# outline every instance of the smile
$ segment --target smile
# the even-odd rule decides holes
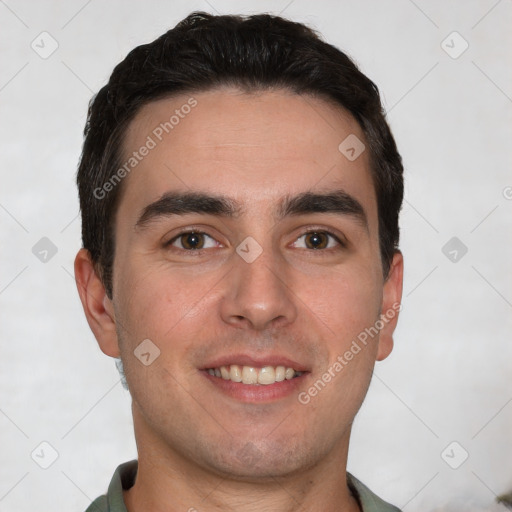
[[[220,378],[225,380],[248,385],[269,385],[293,379],[302,375],[304,372],[295,370],[291,367],[280,366],[265,366],[261,367],[233,365],[225,365],[215,368],[209,368],[206,370],[209,375]]]

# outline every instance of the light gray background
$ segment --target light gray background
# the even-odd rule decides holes
[[[393,354],[378,365],[367,399],[355,422],[348,469],[381,496],[408,511],[506,510],[502,505],[492,505],[496,495],[512,489],[512,297],[511,246],[512,181],[510,145],[512,140],[512,2],[508,0],[260,1],[199,0],[195,1],[0,1],[0,109],[1,178],[0,195],[1,247],[0,285],[1,317],[0,383],[0,511],[64,510],[81,512],[105,489],[117,464],[135,457],[129,395],[121,386],[113,361],[100,352],[82,313],[73,278],[73,258],[80,245],[80,224],[74,180],[88,100],[106,81],[113,68],[134,46],[153,40],[193,10],[224,13],[268,11],[306,22],[321,32],[326,40],[347,51],[379,86],[406,168],[406,194],[401,223],[406,269],[403,309]],[[59,251],[44,263],[31,250],[42,237],[48,237]],[[463,257],[459,246],[448,258],[441,249],[454,236],[469,249]],[[40,467],[51,462],[52,452],[44,440],[58,452],[58,458],[47,470]],[[46,60],[38,54],[50,51],[53,38],[59,46]],[[457,58],[452,58],[464,48],[464,40],[470,47]]]

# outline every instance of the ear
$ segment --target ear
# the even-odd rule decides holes
[[[381,320],[384,324],[379,335],[379,343],[377,357],[377,361],[383,360],[391,353],[393,346],[393,333],[397,324],[401,304],[403,281],[403,257],[400,251],[395,251],[388,275],[383,287],[383,294],[381,314]]]
[[[101,349],[104,353],[112,357],[119,357],[120,353],[117,336],[114,310],[112,302],[108,297],[104,285],[96,272],[89,252],[82,248],[77,254],[74,264],[75,278],[81,302],[89,325],[96,338]]]

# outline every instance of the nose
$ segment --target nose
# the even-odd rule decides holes
[[[297,308],[292,290],[290,286],[290,277],[286,272],[285,263],[269,249],[264,251],[255,261],[248,262],[238,255],[234,255],[234,267],[226,277],[226,290],[221,307],[221,315],[224,322],[236,327],[261,331],[271,328],[281,327],[294,322],[297,316]]]

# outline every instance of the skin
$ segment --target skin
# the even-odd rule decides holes
[[[360,510],[347,486],[345,472],[351,425],[367,391],[375,361],[384,359],[391,352],[397,315],[306,405],[299,403],[296,391],[279,400],[248,404],[220,392],[199,370],[215,357],[237,353],[252,355],[280,354],[308,366],[298,391],[305,391],[350,347],[353,340],[401,300],[403,263],[401,253],[396,253],[386,280],[383,275],[379,249],[377,204],[366,151],[351,163],[337,148],[350,133],[365,141],[360,127],[349,114],[323,100],[280,90],[250,94],[226,88],[192,95],[198,104],[125,178],[115,226],[116,244],[112,301],[108,298],[86,250],[79,251],[75,263],[76,281],[87,318],[103,352],[113,357],[122,357],[133,402],[133,416],[139,455],[139,471],[135,485],[124,493],[128,511],[235,510],[317,511]],[[244,209],[233,218],[193,213],[157,218],[143,228],[135,226],[144,208],[168,192],[199,192],[225,196],[240,202]],[[367,227],[353,216],[318,212],[280,218],[275,211],[283,198],[305,192],[324,193],[342,189],[361,204],[367,217]],[[130,125],[125,142],[126,155],[143,145],[150,132],[190,98],[190,94],[154,102],[144,107]],[[182,227],[208,233],[208,249],[186,252],[175,239]],[[345,242],[343,247],[330,238],[329,249],[309,249],[303,234],[328,230]],[[143,339],[150,339],[161,351],[159,358],[146,367],[132,353]],[[264,251],[253,263],[246,263],[235,250],[248,235],[254,238]],[[174,246],[163,245],[174,239]]]

